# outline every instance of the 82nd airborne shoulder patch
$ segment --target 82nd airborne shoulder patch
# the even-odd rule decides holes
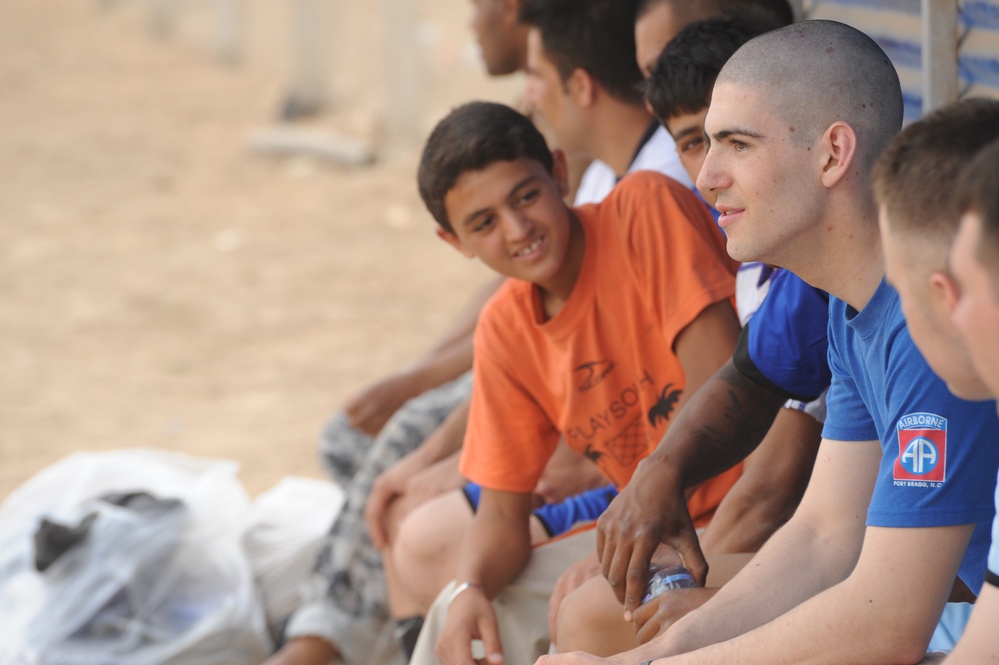
[[[931,413],[911,413],[900,418],[897,425],[899,452],[894,465],[894,478],[897,484],[920,487],[937,487],[946,480],[947,419]]]

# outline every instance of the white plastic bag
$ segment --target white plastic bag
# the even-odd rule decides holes
[[[312,571],[318,550],[343,504],[344,492],[330,481],[298,477],[288,477],[283,479],[272,489],[258,497],[251,506],[249,523],[244,536],[244,547],[264,598],[268,623],[273,633],[277,633],[283,621],[297,609],[301,602],[301,585]]]
[[[236,476],[236,463],[198,459],[163,451],[131,449],[72,455],[44,470],[13,493],[0,509],[0,665],[257,665],[267,657],[271,646],[264,623],[262,607],[240,540],[249,502]],[[93,515],[87,535],[40,574],[35,568],[33,537],[43,517],[65,525],[79,525],[86,515]],[[149,516],[102,501],[104,494],[142,492],[159,499],[176,499],[177,508]]]

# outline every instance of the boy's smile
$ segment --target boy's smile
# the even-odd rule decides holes
[[[554,176],[548,173],[541,163],[524,157],[513,161],[497,161],[481,170],[465,172],[446,195],[444,202],[454,233],[438,230],[440,237],[469,257],[477,257],[499,274],[537,284],[542,289],[545,302],[553,299],[557,310],[572,290],[583,256],[582,230],[561,198],[565,194],[563,158],[557,154]]]

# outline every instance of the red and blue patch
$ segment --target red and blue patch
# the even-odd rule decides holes
[[[913,413],[900,418],[897,425],[899,448],[899,453],[894,465],[894,479],[900,481],[918,481],[938,483],[945,482],[946,476],[947,419],[931,413]]]

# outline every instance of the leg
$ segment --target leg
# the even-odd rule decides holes
[[[562,653],[581,651],[595,655],[605,657],[631,650],[639,645],[633,623],[623,621],[624,610],[604,577],[598,576],[590,580],[566,597],[559,607],[557,633],[557,650]]]
[[[605,578],[601,576],[592,579],[565,598],[560,606],[558,616],[558,651],[563,653],[580,651],[604,657],[630,650],[640,645],[636,632],[636,624],[623,619],[623,609]],[[712,589],[720,587],[734,576],[752,558],[752,554],[708,555],[709,571],[707,587]],[[673,612],[693,609],[694,605],[685,608],[681,605],[676,605],[671,608]],[[700,603],[707,599],[703,595],[689,600],[693,603]]]
[[[388,620],[386,587],[379,552],[373,547],[364,522],[363,511],[373,480],[391,464],[420,445],[469,392],[471,378],[467,375],[409,401],[392,417],[371,445],[366,447],[363,461],[355,467],[354,477],[346,487],[346,501],[318,555],[313,572],[303,589],[303,605],[292,617],[286,632],[287,637],[311,635],[321,637],[334,644],[344,660],[350,663],[366,663]],[[337,476],[350,465],[342,453],[330,463]],[[338,443],[334,448],[341,452],[345,446]]]
[[[374,437],[352,427],[345,412],[339,410],[325,424],[320,435],[319,451],[322,464],[335,483],[345,489],[357,474],[366,457],[374,444]]]
[[[404,520],[391,549],[391,557],[385,560],[393,566],[395,580],[390,583],[390,597],[394,599],[392,615],[399,619],[417,614],[424,616],[443,587],[453,579],[462,542],[473,518],[473,505],[464,491],[457,491],[433,499],[411,512]],[[532,544],[536,545],[548,540],[548,534],[536,516],[531,519]]]
[[[405,610],[393,611],[393,616],[400,617],[416,614],[424,615],[442,588],[452,579],[456,568],[461,543],[473,519],[473,512],[464,494],[459,491],[440,496],[429,501],[413,511],[404,519],[396,539],[391,548],[391,559],[395,568],[400,595],[409,601]]]
[[[595,529],[560,538],[533,549],[528,564],[515,581],[493,600],[500,629],[500,636],[504,652],[504,662],[514,664],[533,663],[549,650],[548,603],[559,575],[566,567],[588,555],[595,547]],[[434,646],[447,614],[447,600],[455,585],[450,582],[440,593],[431,608],[411,661],[411,665],[438,665]]]

